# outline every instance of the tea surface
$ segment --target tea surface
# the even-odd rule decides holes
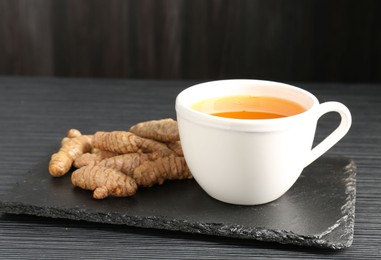
[[[192,108],[198,111],[212,115],[222,117],[240,119],[269,119],[285,117],[295,115],[304,112],[306,109],[299,104],[292,101],[280,98],[264,96],[225,96],[227,97],[222,97],[207,99],[193,104]]]

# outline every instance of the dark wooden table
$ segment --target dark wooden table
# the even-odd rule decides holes
[[[81,257],[85,259],[159,258],[172,259],[208,259],[257,258],[360,259],[379,258],[381,253],[381,91],[381,85],[361,84],[293,83],[314,93],[321,102],[332,100],[340,101],[349,107],[353,116],[353,125],[348,135],[329,151],[327,155],[341,155],[354,159],[357,165],[357,197],[354,241],[352,247],[339,251],[325,250],[316,248],[292,246],[273,243],[201,235],[151,229],[29,216],[5,214],[0,215],[0,259],[68,259]],[[0,196],[10,191],[13,185],[34,167],[48,156],[47,152],[59,141],[68,129],[77,128],[86,134],[101,130],[125,129],[138,121],[171,117],[175,118],[174,102],[177,94],[183,89],[195,83],[190,81],[150,81],[130,80],[74,79],[0,77]],[[337,125],[338,116],[333,114],[322,118],[317,131],[316,143]]]

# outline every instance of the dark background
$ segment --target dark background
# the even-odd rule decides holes
[[[381,1],[373,0],[353,1],[301,0],[127,0],[1,0],[0,5],[0,75],[139,78],[152,79],[197,79],[252,78],[283,81],[348,82],[381,82]]]

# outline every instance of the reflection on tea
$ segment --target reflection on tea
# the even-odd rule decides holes
[[[230,96],[207,99],[193,104],[192,108],[198,111],[212,115],[222,117],[238,119],[271,119],[285,117],[295,115],[307,110],[299,104],[292,101],[276,97],[262,96],[251,96],[245,95],[243,96]]]

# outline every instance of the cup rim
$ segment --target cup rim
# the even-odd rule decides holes
[[[208,81],[190,86],[179,93],[176,98],[175,107],[178,119],[181,118],[192,122],[196,124],[222,129],[249,132],[278,131],[287,128],[291,125],[297,124],[314,113],[319,102],[315,96],[309,92],[299,87],[284,83],[274,81],[251,79],[228,79],[224,80]],[[258,88],[259,85],[268,87],[281,88],[284,90],[297,93],[298,95],[303,96],[310,101],[311,105],[304,112],[294,115],[286,117],[271,119],[257,119],[251,120],[219,117],[207,114],[196,110],[187,105],[186,99],[191,91],[199,91],[206,86],[213,87],[217,87],[224,84],[227,88],[245,84],[249,87]],[[205,99],[210,97],[205,97],[193,102],[192,104]],[[216,98],[220,95],[216,94]]]

